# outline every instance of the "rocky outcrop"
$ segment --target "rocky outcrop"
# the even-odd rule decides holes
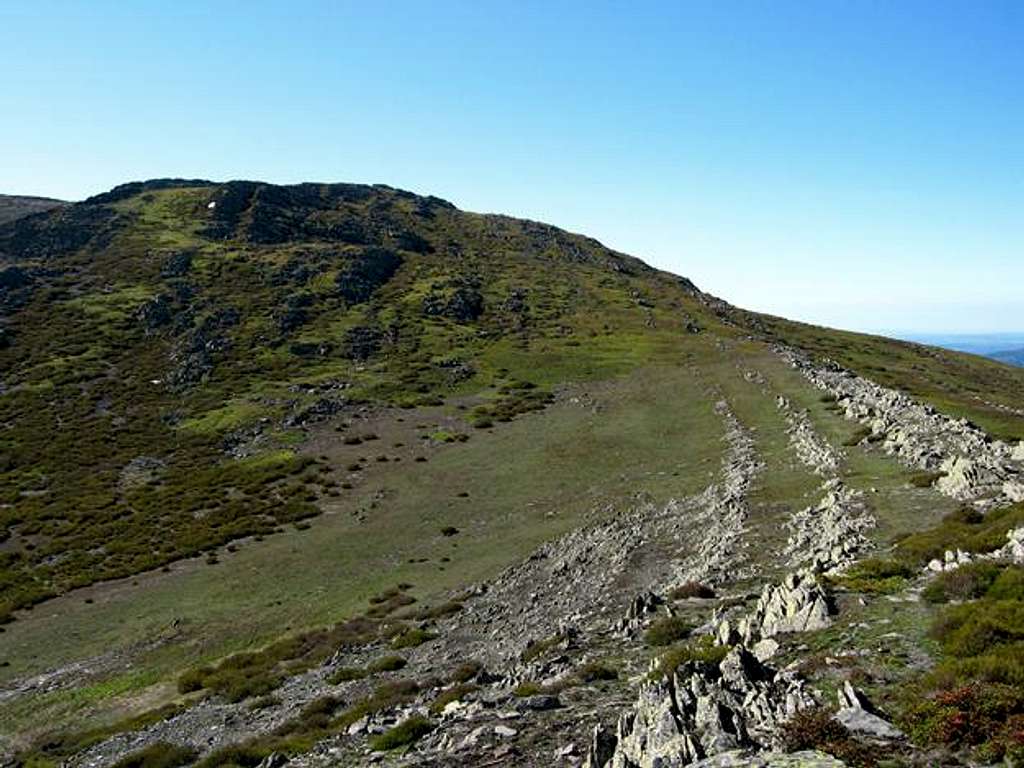
[[[788,424],[787,433],[790,438],[790,442],[802,463],[818,474],[831,477],[838,471],[841,455],[825,440],[816,431],[806,410],[793,409],[788,399],[780,395],[776,400],[777,407],[784,413]]]
[[[833,718],[841,724],[853,735],[867,741],[882,744],[905,740],[906,736],[901,730],[893,725],[876,712],[864,694],[854,688],[849,681],[845,681],[843,686],[838,692],[839,708]]]
[[[690,662],[679,667],[674,673],[642,685],[633,709],[620,717],[613,740],[606,732],[597,731],[587,764],[593,768],[666,768],[689,765],[713,755],[741,748],[765,749],[775,742],[779,726],[799,711],[814,704],[814,700],[799,679],[789,672],[778,672],[764,665],[746,648],[737,645],[720,663]]]
[[[785,633],[812,631],[827,628],[831,623],[831,610],[827,594],[822,586],[811,572],[804,570],[789,575],[779,584],[769,584],[765,586],[753,611],[733,625],[728,619],[722,619],[715,623],[715,633],[720,645],[742,643],[748,646],[754,646],[760,641]],[[770,643],[762,647],[768,649],[757,654],[763,657],[770,656],[774,649]]]
[[[788,523],[791,533],[784,551],[791,565],[806,565],[816,572],[828,573],[837,572],[852,562],[859,552],[871,545],[864,533],[875,526],[875,519],[868,509],[861,492],[847,487],[836,477],[822,485],[825,495],[818,503],[795,513]]]
[[[724,422],[726,429],[725,438],[731,449],[723,461],[721,481],[708,487],[698,500],[696,514],[691,518],[695,529],[700,531],[700,536],[693,542],[694,550],[679,566],[678,582],[695,581],[706,583],[716,583],[728,578],[735,579],[744,576],[743,538],[748,512],[746,497],[752,482],[765,465],[758,458],[753,439],[736,418],[725,400],[716,403],[715,409]]]
[[[778,346],[777,352],[819,389],[831,395],[847,418],[858,422],[870,429],[869,440],[908,466],[921,470],[946,472],[936,485],[942,493],[963,501],[986,500],[990,505],[1008,502],[1010,493],[1024,498],[1024,449],[991,438],[983,431],[964,419],[950,418],[900,392],[880,386],[832,363],[818,365],[792,348]]]

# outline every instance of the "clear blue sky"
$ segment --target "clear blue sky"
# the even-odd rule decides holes
[[[80,198],[130,179],[166,176],[379,182],[445,197],[463,208],[531,217],[595,236],[607,244],[689,277],[702,287],[742,306],[843,327],[894,331],[1024,331],[1024,1],[816,2],[446,2],[60,2],[0,0],[0,191]]]

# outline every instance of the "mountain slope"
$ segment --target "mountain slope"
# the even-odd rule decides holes
[[[43,212],[66,205],[64,201],[47,198],[27,196],[7,195],[0,195],[0,224],[37,213]]]
[[[0,468],[2,472],[0,600],[8,617],[0,668],[8,750],[41,747],[30,759],[109,764],[142,746],[188,742],[215,764],[255,764],[275,750],[315,765],[313,745],[329,743],[354,764],[366,759],[367,737],[417,711],[439,727],[409,759],[475,766],[492,747],[486,739],[456,750],[485,712],[502,711],[530,693],[559,693],[561,708],[521,716],[515,750],[523,764],[547,765],[552,753],[626,711],[648,662],[662,652],[644,641],[662,602],[693,581],[717,596],[673,603],[690,628],[755,607],[748,596],[810,562],[836,580],[853,562],[938,525],[944,547],[960,541],[940,521],[963,501],[1003,510],[1017,492],[1014,442],[1024,434],[1024,371],[944,350],[818,328],[746,312],[595,241],[534,222],[462,212],[444,201],[377,186],[159,180],[125,185],[91,200],[0,226]],[[897,617],[867,581],[819,585],[838,612],[818,634],[780,635],[782,658],[808,661],[809,701],[837,684],[830,668],[810,669],[803,640],[840,652],[839,627],[899,625],[899,646],[918,666],[854,663],[877,698],[896,711],[899,689],[939,661],[922,631],[938,609],[918,605]],[[481,697],[483,709],[444,719],[428,706],[441,695]],[[985,546],[997,550],[1016,518],[991,517]],[[778,727],[760,719],[748,724],[766,733],[736,747],[769,746]],[[898,591],[916,588],[916,560],[897,571]],[[946,418],[860,375],[985,428]],[[373,666],[399,650],[406,673]],[[469,658],[490,672],[455,675]],[[242,742],[249,753],[214,752]],[[400,678],[406,688],[371,691]],[[227,653],[264,648],[220,663]]]

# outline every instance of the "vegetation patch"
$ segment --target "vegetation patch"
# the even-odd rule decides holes
[[[432,730],[434,726],[429,719],[415,715],[408,718],[382,734],[371,737],[369,746],[376,751],[387,751],[410,745],[414,743]]]
[[[903,561],[893,559],[868,558],[858,562],[851,568],[841,575],[832,579],[832,583],[852,591],[873,594],[891,594],[901,591],[906,585],[908,580],[915,575],[914,569]]]
[[[679,667],[692,662],[697,662],[717,665],[723,660],[730,650],[728,646],[716,644],[713,637],[707,635],[673,646],[658,657],[656,669],[652,674],[656,677],[664,676],[669,677],[673,675]]]
[[[670,600],[683,600],[693,598],[709,599],[715,597],[715,593],[713,588],[705,584],[695,581],[689,581],[675,587],[669,591],[668,596]]]
[[[870,747],[855,740],[845,726],[833,719],[831,711],[824,708],[815,708],[800,711],[784,724],[782,731],[782,740],[785,751],[790,752],[809,750],[818,750],[833,756],[854,768],[874,768],[879,765],[878,759],[886,754],[886,749],[875,746]]]
[[[479,686],[473,684],[461,683],[452,686],[441,692],[434,700],[430,706],[430,713],[436,715],[440,715],[448,704],[455,701],[461,701],[467,696],[479,690]]]
[[[658,647],[667,646],[687,637],[693,629],[692,624],[683,618],[676,616],[666,616],[654,620],[646,630],[644,636],[645,641],[648,645]]]
[[[114,763],[113,768],[176,768],[194,762],[198,755],[195,749],[188,747],[161,742],[157,742],[121,759]]]

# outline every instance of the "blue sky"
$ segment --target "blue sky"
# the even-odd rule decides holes
[[[745,307],[846,328],[894,332],[1024,331],[1024,2],[809,2],[396,2],[60,2],[1,0],[0,14],[0,191],[80,198],[130,179],[166,176],[379,182],[445,197],[463,208],[529,217],[595,236],[607,244],[694,280],[701,287]]]

